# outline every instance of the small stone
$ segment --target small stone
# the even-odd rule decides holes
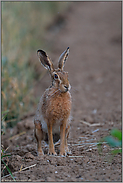
[[[91,123],[93,123],[93,118],[90,116],[85,116],[84,119],[84,121]]]
[[[25,158],[28,159],[34,159],[34,157],[29,151],[27,154],[26,152]]]
[[[17,161],[21,161],[22,159],[22,157],[18,155],[16,155],[16,159]]]

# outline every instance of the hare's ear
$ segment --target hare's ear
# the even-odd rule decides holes
[[[51,74],[54,70],[54,67],[52,62],[46,53],[42,50],[38,50],[37,53],[37,54],[39,58],[39,59],[44,67],[50,71]]]
[[[58,62],[58,69],[59,67],[62,71],[63,70],[65,63],[66,59],[67,60],[69,52],[69,46],[60,56]]]

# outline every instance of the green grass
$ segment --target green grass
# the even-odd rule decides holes
[[[5,166],[8,172],[11,176],[14,181],[16,181],[11,171],[7,165],[4,161],[3,158],[7,156],[9,155],[7,155],[2,157],[1,156],[1,160]]]
[[[1,151],[1,161],[4,165],[5,166],[3,169],[1,169],[3,173],[5,170],[6,167],[6,169],[11,176],[14,181],[16,181],[11,171],[5,161],[7,160],[5,159],[11,156],[11,154],[7,154],[5,150],[4,150],[2,146]]]
[[[7,160],[5,159],[11,156],[11,154],[7,154],[6,152],[7,148],[5,151],[2,145],[1,146],[1,161],[4,165],[5,166],[2,170],[3,173],[5,171],[5,167],[6,169],[11,176],[14,181],[16,181],[11,171],[7,165],[5,161]],[[6,128],[6,126],[5,119],[9,112],[9,110],[2,112],[1,128],[2,129],[1,134],[2,135],[4,135]]]
[[[15,118],[17,119],[20,117],[21,117],[27,113],[29,109],[29,105],[31,108],[33,104],[34,106],[33,89],[32,84],[34,81],[33,73],[34,71],[32,67],[31,68],[27,67],[25,63],[22,64],[24,65],[19,66],[17,63],[19,62],[14,62],[10,64],[8,63],[9,61],[8,59],[4,59],[3,61],[2,59],[2,81],[1,85],[2,91],[2,111],[10,110],[9,111],[9,112],[5,119],[8,120]]]
[[[34,83],[37,82],[40,77],[41,73],[36,72],[39,64],[36,52],[39,48],[46,49],[46,39],[45,39],[47,32],[47,26],[52,23],[53,19],[59,14],[64,12],[68,6],[69,2],[1,2],[2,22],[2,80],[1,85],[2,89],[1,91],[2,107],[2,111],[10,110],[4,121],[7,123],[6,127],[13,127],[17,122],[20,118],[27,114],[35,111],[37,105],[37,101],[34,97]],[[36,57],[36,60],[32,59]]]

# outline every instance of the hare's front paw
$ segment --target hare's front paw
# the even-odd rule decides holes
[[[56,157],[57,154],[54,149],[49,149],[48,154],[49,155],[55,155]]]
[[[65,152],[60,152],[60,156],[62,156],[62,157],[67,155],[68,154],[64,151]]]
[[[66,156],[67,154],[67,153],[64,148],[60,150],[60,156]]]
[[[44,155],[43,151],[41,150],[37,152],[37,155],[40,156]]]
[[[65,150],[63,148],[60,152],[60,156],[67,156],[67,154],[72,154],[68,147],[66,147]]]

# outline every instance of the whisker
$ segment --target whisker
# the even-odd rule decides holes
[[[53,93],[51,96],[51,97],[55,95],[59,90],[60,93],[60,89],[58,89],[54,92]]]

